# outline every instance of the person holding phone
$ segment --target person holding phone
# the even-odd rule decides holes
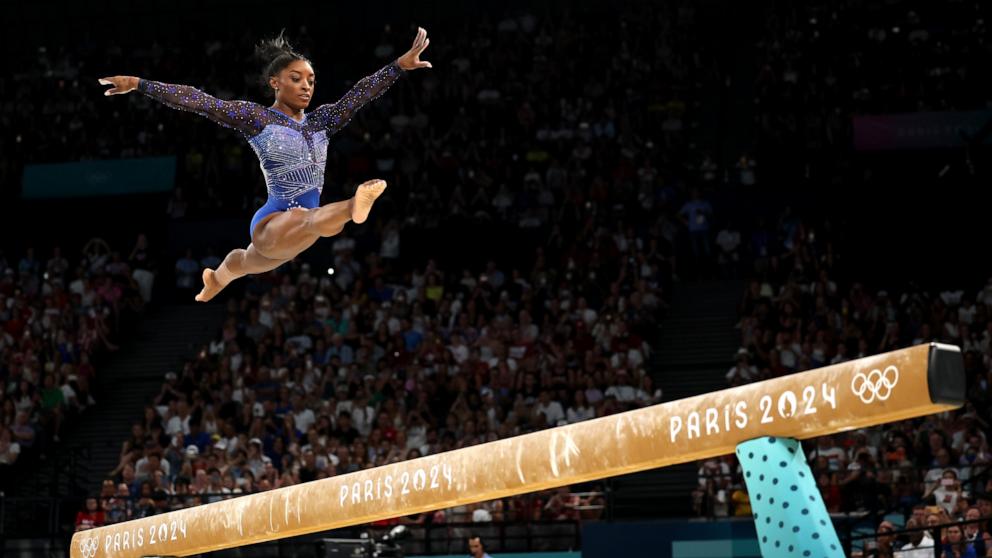
[[[946,469],[943,474],[936,489],[933,493],[934,503],[944,509],[946,513],[950,515],[954,514],[959,500],[961,496],[961,487],[955,470],[951,469]]]

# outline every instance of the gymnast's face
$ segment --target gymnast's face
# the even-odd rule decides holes
[[[270,84],[275,91],[276,99],[295,110],[303,110],[309,105],[315,88],[315,75],[310,63],[304,60],[295,60],[289,64],[276,75],[270,78]]]

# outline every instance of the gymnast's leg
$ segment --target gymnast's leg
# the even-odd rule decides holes
[[[386,182],[380,179],[368,181],[358,186],[354,195],[351,199],[325,205],[310,211],[307,225],[313,234],[323,237],[333,236],[341,232],[349,220],[358,224],[362,223],[367,219],[373,204],[386,188]]]
[[[360,185],[351,199],[333,203],[311,210],[296,209],[275,213],[262,220],[255,228],[253,241],[247,249],[236,249],[229,253],[217,270],[205,269],[202,276],[205,287],[194,299],[203,302],[209,301],[232,281],[245,275],[261,273],[271,270],[294,258],[312,245],[320,237],[334,236],[340,232],[349,220],[360,224],[366,220],[373,204],[386,188],[384,180],[371,180]]]
[[[255,249],[254,244],[250,244],[247,249],[236,249],[230,252],[216,270],[204,269],[202,276],[204,286],[200,293],[194,299],[201,302],[207,302],[215,296],[232,281],[245,275],[263,273],[277,268],[289,259],[272,259],[264,256]]]

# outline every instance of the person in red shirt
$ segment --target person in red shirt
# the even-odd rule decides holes
[[[832,513],[839,512],[841,507],[842,501],[840,490],[838,485],[828,472],[821,472],[818,478],[818,486],[820,489],[824,504],[828,511]]]
[[[82,531],[105,525],[105,515],[104,511],[99,509],[96,497],[90,497],[86,499],[84,510],[78,511],[75,522],[75,531]]]

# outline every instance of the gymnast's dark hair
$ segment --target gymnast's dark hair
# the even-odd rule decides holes
[[[269,78],[276,75],[293,61],[302,60],[309,62],[307,58],[294,50],[284,35],[285,30],[281,30],[277,37],[261,41],[255,48],[255,55],[264,66],[261,76],[261,84],[266,93],[271,91],[268,84]]]

